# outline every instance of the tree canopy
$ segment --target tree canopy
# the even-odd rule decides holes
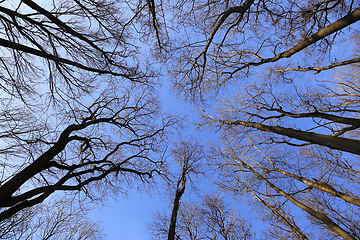
[[[211,168],[217,168],[219,179],[213,180],[225,191],[256,206],[259,212],[265,212],[263,219],[269,221],[271,228],[263,235],[275,239],[308,239],[341,237],[345,239],[358,239],[360,235],[359,226],[359,161],[360,150],[359,127],[359,33],[360,7],[358,2],[337,0],[331,1],[249,1],[180,1],[169,7],[176,18],[171,23],[184,33],[181,38],[174,33],[167,34],[173,43],[169,49],[171,53],[167,59],[174,90],[179,96],[198,106],[201,118],[200,127],[212,127],[221,138],[221,142],[213,141],[209,158]],[[308,221],[296,221],[297,217]]]
[[[93,199],[100,199],[134,184],[148,183],[158,174],[172,187],[171,214],[159,218],[158,229],[152,229],[156,236],[181,237],[188,239],[252,239],[260,236],[242,216],[228,214],[230,208],[221,197],[200,191],[201,201],[188,201],[189,193],[185,192],[191,174],[200,172],[218,187],[217,191],[237,199],[234,205],[251,204],[253,217],[257,214],[267,227],[260,237],[275,239],[360,239],[359,213],[360,99],[359,75],[360,65],[359,40],[360,2],[353,0],[288,0],[206,1],[200,0],[164,1],[59,0],[43,3],[30,0],[2,1],[0,8],[0,105],[1,109],[0,120],[0,221],[10,221],[38,206],[57,192],[65,192]],[[171,139],[170,128],[182,133],[180,117],[163,113],[158,92],[162,81],[170,84],[175,95],[197,109],[200,120],[195,124],[199,130],[211,129],[210,144],[186,140],[172,147],[173,158],[164,158]],[[180,172],[171,175],[171,162],[180,163]],[[205,159],[201,171],[197,170],[199,159]]]
[[[151,83],[153,74],[145,62],[140,61],[140,39],[142,35],[152,35],[136,29],[136,25],[142,20],[140,13],[151,9],[151,3],[144,4],[140,2],[129,5],[108,1],[54,1],[41,4],[31,1],[3,1],[0,7],[1,30],[0,44],[2,53],[0,57],[1,73],[1,105],[0,162],[1,166],[0,189],[0,222],[10,218],[24,209],[41,203],[55,192],[64,191],[82,195],[95,199],[100,199],[106,194],[117,193],[133,182],[150,182],[154,173],[161,174],[163,166],[162,152],[166,144],[166,133],[171,126],[177,124],[176,118],[162,113],[155,87],[155,83]],[[156,26],[147,26],[152,29]]]

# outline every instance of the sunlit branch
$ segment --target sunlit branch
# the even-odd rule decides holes
[[[360,149],[359,147],[360,141],[352,139],[338,137],[315,133],[311,132],[307,132],[299,130],[277,126],[272,126],[258,123],[254,122],[240,121],[241,120],[235,121],[223,120],[210,116],[208,116],[216,122],[227,125],[239,125],[243,126],[257,129],[261,131],[270,132],[274,133],[304,141],[309,142],[316,144],[343,151],[360,155]]]
[[[344,17],[327,26],[292,48],[288,50],[278,54],[272,58],[268,58],[264,59],[259,62],[253,62],[244,64],[242,67],[238,68],[232,72],[231,71],[231,76],[235,74],[241,70],[247,68],[251,66],[257,66],[261,65],[265,63],[275,62],[283,58],[289,58],[293,55],[299,52],[307,47],[328,36],[360,20],[360,8],[355,9],[355,10]]]
[[[251,167],[247,164],[239,159],[238,161],[243,167],[247,169],[255,175],[265,183],[271,188],[293,203],[297,206],[311,215],[321,221],[335,232],[341,236],[346,239],[352,240],[356,240],[353,236],[343,229],[329,218],[325,215],[314,210],[308,206],[301,202],[297,200],[270,182],[262,175],[257,172]]]
[[[314,75],[315,74],[317,74],[324,70],[328,70],[337,67],[348,65],[355,63],[359,63],[360,62],[360,58],[354,58],[354,59],[333,63],[330,65],[322,67],[317,67],[299,68],[290,68],[274,70],[271,72],[278,73],[283,73],[287,71],[299,71],[303,72],[308,71],[315,71]]]

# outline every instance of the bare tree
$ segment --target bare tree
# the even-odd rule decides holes
[[[0,221],[9,220],[28,208],[39,204],[56,192],[66,191],[100,200],[105,194],[118,192],[127,186],[149,182],[154,173],[162,173],[164,161],[161,157],[166,138],[165,133],[170,126],[178,123],[178,119],[161,114],[161,109],[152,80],[153,72],[141,56],[140,51],[141,38],[152,35],[153,28],[160,34],[160,29],[156,19],[146,26],[141,26],[143,18],[151,11],[150,18],[156,18],[154,2],[150,1],[64,1],[60,0],[41,3],[30,0],[19,1],[2,1],[0,8],[0,47],[3,54],[0,58],[0,87],[1,91],[0,138],[1,147],[0,152]],[[158,46],[162,45],[158,36]]]
[[[272,239],[300,239],[305,240],[309,239],[305,233],[297,225],[295,218],[291,214],[288,208],[274,198],[267,196],[268,200],[261,198],[262,193],[257,193],[252,189],[245,185],[247,191],[253,195],[255,199],[259,201],[257,205],[262,205],[257,207],[266,211],[261,211],[262,216],[262,220],[270,222],[270,226],[264,233],[265,239],[271,238]],[[269,200],[271,199],[271,203]],[[263,207],[266,206],[266,208]]]
[[[359,184],[359,171],[356,155],[343,153],[347,150],[338,146],[333,147],[336,151],[329,148],[333,138],[340,143],[345,143],[349,140],[356,143],[358,128],[355,122],[353,127],[351,120],[357,121],[356,114],[356,99],[357,95],[354,82],[345,83],[340,81],[337,88],[326,88],[311,101],[312,94],[309,99],[297,92],[298,99],[290,95],[283,98],[276,97],[274,101],[270,102],[271,96],[280,96],[269,92],[270,99],[264,96],[268,93],[264,91],[250,98],[250,106],[257,106],[258,112],[247,115],[245,109],[236,111],[232,108],[232,113],[225,117],[233,119],[233,113],[238,118],[246,117],[247,121],[243,121],[245,127],[261,126],[255,129],[263,130],[268,127],[276,130],[263,133],[256,131],[250,131],[246,128],[239,127],[235,124],[228,124],[227,129],[224,133],[224,148],[214,149],[215,155],[223,169],[227,169],[225,181],[221,183],[225,188],[230,188],[234,191],[250,192],[284,222],[289,229],[302,239],[306,237],[300,228],[286,215],[282,214],[287,200],[306,212],[311,222],[322,228],[325,233],[334,238],[329,229],[346,239],[356,239],[359,234],[358,222],[359,200],[358,196]],[[309,115],[315,123],[308,130],[300,129],[293,130],[297,121],[284,120],[288,116],[296,118],[305,118]],[[307,135],[325,138],[316,142],[312,138],[308,138],[306,142],[294,141],[305,139],[287,135],[286,131],[293,132],[302,136]],[[309,110],[313,106],[315,115],[304,113],[289,113],[285,108],[297,110],[303,108]],[[337,115],[325,113],[327,111],[341,113],[341,118],[350,120],[350,127],[336,119]],[[357,144],[348,146],[348,153],[355,153]],[[273,109],[278,109],[281,113],[277,115],[265,114],[278,111]],[[241,98],[241,103],[245,105],[247,98]],[[282,127],[283,124],[291,124],[293,127]],[[278,209],[281,205],[283,209],[279,213]],[[260,200],[259,195],[267,197]],[[329,135],[325,134],[325,129],[329,131]],[[260,122],[254,124],[253,119]],[[355,94],[349,93],[355,89]],[[320,118],[315,117],[319,112]],[[314,133],[314,131],[321,131],[321,133]],[[292,99],[287,101],[286,97]]]
[[[173,51],[169,62],[170,66],[169,70],[175,77],[173,79],[174,87],[180,95],[195,102],[200,99],[211,100],[213,96],[226,86],[237,84],[242,85],[247,84],[248,79],[258,76],[260,72],[268,72],[281,79],[289,81],[293,78],[295,72],[303,73],[310,71],[316,73],[359,62],[360,57],[351,55],[354,51],[350,46],[345,53],[337,54],[331,48],[356,34],[356,28],[348,28],[360,19],[360,5],[354,0],[314,1],[300,1],[295,4],[291,1],[285,0],[279,1],[249,0],[247,1],[180,1],[170,7],[176,17],[172,22],[175,29],[182,29],[187,33],[180,37],[178,33],[173,34],[174,38]]]
[[[65,239],[72,239],[76,240],[89,239],[105,239],[99,222],[90,221],[87,216],[89,209],[82,204],[80,205],[71,199],[64,198],[59,200],[53,200],[49,203],[43,203],[38,205],[33,208],[28,208],[21,211],[11,218],[1,222],[0,227],[1,239]]]
[[[333,232],[345,239],[357,239],[360,233],[358,225],[359,201],[358,195],[359,187],[359,167],[357,159],[359,142],[358,137],[359,127],[358,122],[358,79],[355,71],[346,75],[342,73],[332,81],[320,82],[317,89],[316,85],[301,91],[296,86],[293,92],[282,94],[273,91],[272,86],[268,84],[258,88],[254,87],[254,93],[249,90],[234,101],[226,103],[232,108],[223,107],[221,111],[222,119],[232,119],[227,122],[209,117],[210,121],[218,122],[224,130],[224,148],[214,151],[220,153],[216,159],[230,159],[227,163],[223,162],[233,174],[226,175],[232,179],[230,184],[235,192],[241,189],[252,194],[267,207],[285,223],[287,228],[295,233],[297,237],[303,239],[312,232],[303,233],[304,227],[300,228],[286,215],[278,213],[284,212],[285,202],[291,202],[308,214],[309,221],[322,229],[322,239],[327,235],[334,239]],[[223,187],[229,187],[224,182]],[[297,121],[301,119],[307,123]],[[260,200],[261,195],[266,197]]]
[[[200,204],[193,201],[182,200],[187,186],[196,187],[193,181],[194,177],[200,174],[204,174],[202,160],[204,156],[201,144],[191,139],[183,140],[178,144],[175,144],[170,156],[180,165],[180,173],[175,173],[175,179],[170,187],[176,189],[171,194],[173,201],[171,209],[171,214],[158,212],[154,217],[154,222],[150,225],[150,229],[156,239],[188,239],[192,240],[201,239],[251,239],[250,225],[246,221],[237,214],[235,210],[229,208],[222,198],[215,196],[205,195]]]
[[[185,201],[181,206],[178,211],[177,228],[176,235],[178,239],[187,239],[191,240],[208,239],[226,239],[228,240],[253,239],[253,235],[251,231],[251,225],[243,218],[238,214],[234,208],[230,208],[228,204],[226,204],[223,198],[213,195],[207,195],[203,197],[201,202],[189,201]],[[161,231],[166,229],[159,227],[164,225],[170,220],[164,215],[158,214],[155,218],[152,228],[153,233],[161,238],[161,233],[166,236],[166,231]]]
[[[358,44],[358,21],[360,17],[360,3],[351,0],[337,1],[254,1],[243,1],[179,1],[173,11],[177,17],[173,22],[179,26],[183,25],[187,34],[175,40],[173,58],[169,60],[169,69],[174,76],[172,85],[180,95],[198,105],[205,103],[201,114],[204,120],[200,125],[211,126],[221,134],[222,144],[214,143],[212,158],[223,178],[219,184],[237,194],[250,194],[281,223],[274,228],[278,233],[287,232],[294,238],[304,239],[313,237],[359,239],[359,172],[358,157],[360,153],[359,128],[359,81],[356,69],[359,63]],[[309,221],[298,221],[298,216]],[[297,213],[296,209],[302,209],[302,214]],[[347,74],[344,69],[350,70]]]
[[[156,97],[144,89],[138,93],[133,89],[120,91],[119,89],[109,89],[101,94],[91,105],[87,106],[77,102],[77,108],[70,108],[64,112],[64,117],[56,120],[61,122],[54,126],[48,124],[35,134],[30,124],[30,133],[24,131],[14,134],[10,125],[3,130],[4,153],[1,160],[3,171],[0,189],[0,203],[3,210],[0,214],[0,220],[7,219],[17,212],[27,207],[33,206],[41,202],[56,191],[80,191],[89,196],[96,198],[111,189],[115,190],[134,179],[145,180],[152,177],[154,172],[160,173],[164,160],[153,155],[162,151],[165,129],[174,123],[172,118],[163,118],[161,123],[157,117],[159,113]]]
[[[224,201],[222,198],[215,196],[210,196],[208,195],[203,198],[203,208],[201,212],[203,224],[206,226],[204,230],[203,235],[207,237],[204,239],[221,239],[228,240],[232,239],[237,240],[251,239],[252,236],[250,224],[243,218],[239,215],[237,213],[235,209],[231,209]]]
[[[174,149],[172,151],[172,156],[176,162],[180,165],[180,173],[178,178],[176,181],[175,197],[173,203],[172,212],[169,225],[168,240],[174,240],[176,235],[177,218],[180,206],[181,199],[185,191],[186,187],[186,183],[189,179],[191,182],[191,175],[197,175],[201,173],[201,160],[203,159],[204,155],[202,148],[197,141],[190,140],[184,140],[179,143],[174,145]]]
[[[189,138],[173,144],[170,156],[180,168],[180,171],[173,174],[173,179],[168,178],[169,183],[168,184],[171,192],[170,194],[173,202],[170,219],[168,220],[167,214],[164,215],[160,213],[157,214],[155,221],[150,227],[154,235],[163,238],[167,238],[170,240],[178,239],[176,228],[178,224],[177,221],[181,204],[181,200],[184,194],[187,185],[193,186],[193,178],[202,173],[201,167],[204,156],[203,147],[194,138]],[[169,227],[166,227],[167,223]]]
[[[0,22],[1,26],[0,39],[1,50],[5,56],[0,59],[1,79],[0,89],[9,94],[24,98],[28,94],[32,95],[38,92],[37,85],[47,82],[52,94],[63,94],[62,92],[77,94],[81,92],[92,92],[103,79],[116,79],[117,81],[140,82],[147,83],[152,73],[146,68],[146,63],[139,60],[139,39],[152,34],[153,28],[158,29],[155,19],[156,15],[150,14],[150,18],[154,17],[146,31],[137,31],[143,27],[139,17],[153,11],[155,7],[153,1],[127,1],[117,2],[105,0],[97,1],[66,1],[60,0],[40,3],[30,0],[19,1],[3,1],[0,10]]]

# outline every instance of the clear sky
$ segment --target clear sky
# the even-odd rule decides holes
[[[156,210],[167,204],[167,200],[163,196],[153,195],[151,196],[145,193],[140,194],[132,191],[127,198],[122,198],[121,195],[117,201],[112,199],[106,202],[104,206],[94,210],[91,217],[95,220],[99,219],[102,223],[106,237],[107,240],[134,240],[151,239],[151,235],[146,225],[151,222],[152,214],[156,212]]]

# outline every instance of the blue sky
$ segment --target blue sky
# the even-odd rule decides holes
[[[152,215],[158,209],[168,202],[166,198],[165,200],[162,196],[156,195],[150,195],[146,193],[139,194],[135,191],[131,191],[129,196],[126,198],[119,196],[118,200],[112,199],[106,202],[104,206],[93,210],[92,217],[95,220],[100,220],[104,229],[104,233],[107,235],[105,239],[112,240],[132,240],[151,239],[151,235],[147,228],[147,224],[150,223]]]

